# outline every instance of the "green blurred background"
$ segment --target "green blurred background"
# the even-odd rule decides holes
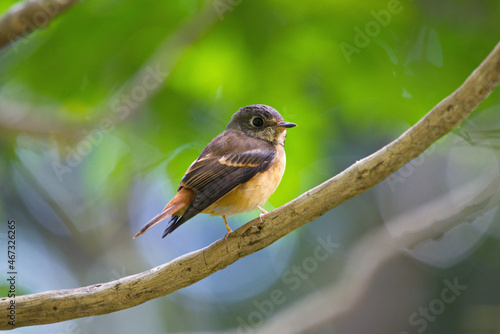
[[[288,131],[286,171],[281,185],[265,207],[270,210],[293,199],[394,139],[457,88],[500,40],[500,3],[496,0],[396,1],[392,0],[361,2],[337,1],[296,2],[276,0],[81,1],[44,28],[5,48],[0,55],[0,152],[2,245],[6,245],[7,219],[17,221],[18,293],[30,293],[83,286],[115,279],[143,271],[210,244],[226,233],[219,217],[197,216],[163,240],[159,226],[134,241],[131,236],[169,201],[186,169],[208,142],[224,129],[232,114],[242,106],[259,103],[274,106],[286,120],[300,125]],[[391,222],[412,212],[420,212],[438,197],[454,194],[471,181],[496,177],[498,168],[500,93],[496,90],[459,130],[443,138],[432,151],[400,171],[398,182],[386,181],[263,250],[194,285],[129,310],[57,324],[15,330],[19,333],[76,333],[255,332],[269,320],[314,293],[333,286],[348,261],[348,254],[365,234],[382,227],[392,235],[400,233]],[[498,201],[494,201],[443,235],[395,258],[377,271],[353,311],[309,331],[315,333],[500,333],[500,290]],[[419,310],[431,307],[447,283],[455,280],[468,287],[455,301],[427,318]],[[267,314],[257,307],[276,290],[283,292],[284,301]],[[329,241],[335,244],[334,251],[314,266],[314,250]],[[258,215],[254,212],[229,218],[233,229]],[[0,1],[0,10],[5,13],[15,1]],[[1,278],[7,271],[7,257],[0,260]],[[5,279],[1,279],[2,296],[6,295]]]

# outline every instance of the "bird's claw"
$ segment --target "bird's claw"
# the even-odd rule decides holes
[[[263,217],[269,212],[267,211],[263,208],[261,206],[257,205],[257,208],[262,212],[259,214],[260,220],[263,224]]]

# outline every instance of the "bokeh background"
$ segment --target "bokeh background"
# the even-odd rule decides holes
[[[0,55],[0,242],[6,250],[7,220],[17,222],[18,292],[23,294],[90,285],[141,272],[208,245],[225,235],[222,219],[201,214],[162,240],[160,226],[133,241],[131,236],[172,198],[182,174],[207,143],[226,126],[232,114],[242,106],[258,103],[273,105],[287,120],[300,125],[287,133],[287,168],[281,185],[265,207],[270,211],[322,182],[396,138],[463,82],[500,39],[500,5],[497,0],[329,1],[299,2],[274,0],[82,1],[43,28],[4,49]],[[340,206],[270,246],[189,287],[131,309],[103,316],[14,330],[18,333],[253,333],[312,296],[332,288],[350,290],[337,284],[345,266],[368,266],[371,249],[366,249],[366,262],[350,263],[352,253],[375,230],[393,237],[452,215],[453,227],[381,264],[364,286],[358,301],[346,312],[309,329],[309,333],[500,333],[500,242],[498,194],[489,191],[487,204],[462,198],[482,191],[499,176],[500,94],[497,89],[465,123],[380,185]],[[253,212],[229,218],[233,230],[259,214]],[[0,249],[1,278],[8,272],[6,251]],[[2,0],[0,10],[3,14],[15,1]],[[6,296],[6,280],[0,280],[1,295]]]

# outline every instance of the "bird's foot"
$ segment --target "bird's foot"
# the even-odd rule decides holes
[[[233,231],[229,226],[228,224],[225,216],[222,216],[225,223],[226,229],[227,229],[227,233],[226,233],[224,238],[227,242],[228,237]]]
[[[263,217],[269,212],[267,211],[263,208],[261,206],[257,205],[257,208],[262,212],[259,215],[259,217],[261,221],[262,223],[263,221]]]

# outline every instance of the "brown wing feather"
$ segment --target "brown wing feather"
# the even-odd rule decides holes
[[[221,156],[210,157],[195,161],[185,174],[180,184],[180,188],[184,188],[184,187],[196,190],[199,190],[208,183],[218,180],[221,177],[227,174],[235,171],[239,168],[248,168],[251,170],[256,169],[260,170],[261,164],[270,162],[270,155],[274,156],[275,152],[274,147],[266,147],[243,152],[233,153]]]

